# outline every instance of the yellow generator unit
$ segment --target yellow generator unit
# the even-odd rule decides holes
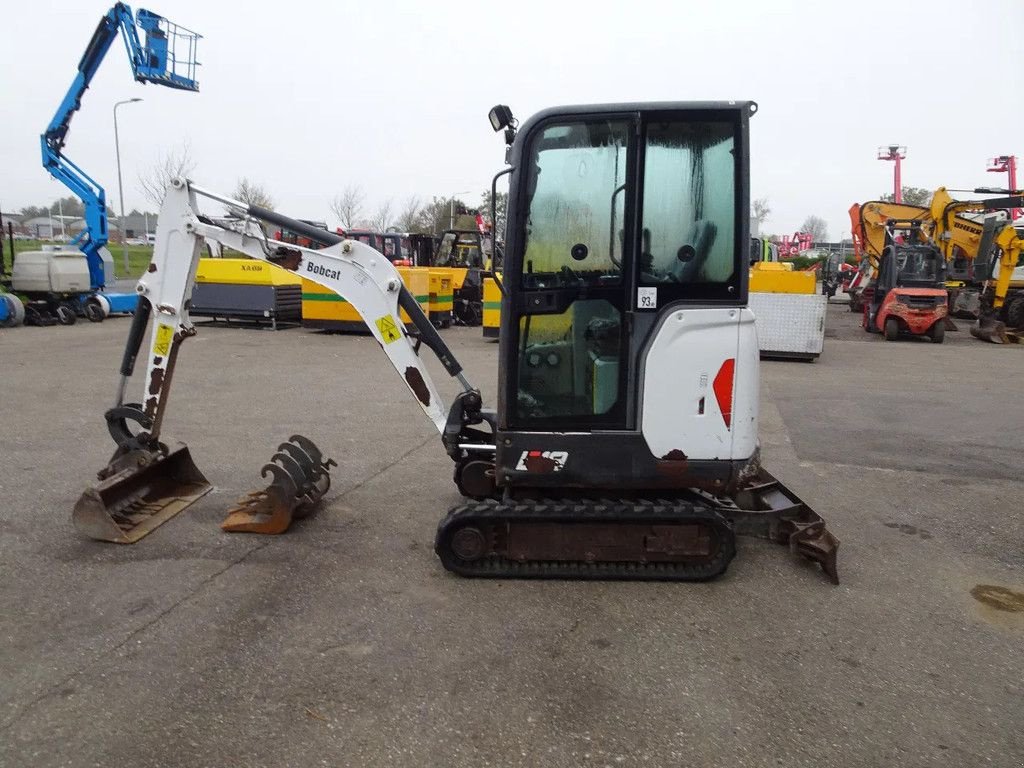
[[[501,304],[502,295],[497,283],[493,277],[485,276],[483,280],[483,316],[482,325],[483,337],[489,339],[497,339],[499,335]],[[498,279],[502,279],[499,273]]]
[[[191,316],[259,323],[268,321],[275,330],[280,322],[298,323],[302,318],[301,279],[292,272],[262,261],[246,258],[203,258],[199,261],[190,309]]]
[[[446,268],[429,268],[429,308],[428,317],[436,328],[447,328],[451,325],[453,306],[453,270]]]
[[[326,330],[362,333],[368,333],[366,324],[351,304],[336,293],[306,279],[302,279],[302,323],[304,327]],[[425,313],[429,311],[429,289],[431,268],[398,266],[397,269],[406,287],[415,298]],[[400,311],[401,319],[408,327],[412,328],[412,321],[404,311]]]

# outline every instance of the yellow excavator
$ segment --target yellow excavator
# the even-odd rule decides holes
[[[955,308],[977,314],[977,321],[970,331],[977,338],[995,343],[1020,342],[1024,333],[1024,290],[1014,284],[1014,270],[1019,274],[1024,258],[1024,240],[1009,221],[1001,221],[996,212],[1003,209],[1019,207],[1024,203],[1024,190],[1011,190],[1006,197],[977,200],[955,200],[944,186],[934,192],[930,206],[930,214],[934,224],[933,239],[944,255],[954,280]],[[978,221],[965,215],[970,213],[991,214]]]

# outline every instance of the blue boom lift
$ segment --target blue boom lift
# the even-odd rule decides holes
[[[135,15],[127,4],[117,3],[102,17],[78,65],[78,73],[41,139],[43,165],[50,174],[70,189],[83,202],[86,227],[73,242],[85,256],[88,266],[91,293],[79,297],[79,309],[84,312],[90,298],[102,291],[103,302],[93,301],[104,311],[86,313],[89,318],[98,320],[109,311],[133,312],[137,303],[136,294],[113,294],[104,291],[108,278],[104,261],[113,264],[105,248],[108,241],[107,211],[104,189],[63,154],[71,119],[81,106],[81,99],[118,33],[123,38],[136,82],[156,84],[187,91],[198,91],[196,49],[201,36],[143,8]],[[140,29],[144,36],[144,44],[140,39]]]

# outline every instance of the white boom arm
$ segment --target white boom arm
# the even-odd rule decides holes
[[[213,222],[199,213],[196,196],[209,197],[245,213],[246,205],[202,189],[184,180],[176,180],[168,190],[159,215],[154,254],[149,270],[140,278],[136,291],[152,305],[153,321],[147,363],[145,414],[153,423],[147,430],[156,439],[163,410],[160,405],[167,388],[179,342],[196,332],[188,315],[188,305],[204,240],[234,249],[253,258],[285,268],[339,294],[356,309],[437,430],[443,434],[448,413],[418,353],[419,344],[407,334],[399,314],[399,295],[402,288],[401,276],[386,257],[363,243],[349,239],[321,250],[312,250],[267,238],[251,218],[240,219],[237,229]],[[122,404],[127,377],[123,377],[117,405]],[[455,373],[467,391],[471,388],[461,373]]]

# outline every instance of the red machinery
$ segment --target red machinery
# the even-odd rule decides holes
[[[890,161],[894,162],[894,182],[893,203],[902,204],[901,161],[906,158],[906,146],[892,145],[888,146],[879,148],[877,158],[884,161]]]
[[[1016,166],[1017,158],[1013,155],[1002,155],[988,160],[989,165],[987,172],[1008,173],[1008,179],[1007,190],[1017,190],[1016,171]],[[1024,214],[1024,209],[1016,208],[1011,208],[1009,211],[1011,222],[1015,221]]]
[[[778,254],[780,259],[792,258],[798,255],[802,251],[809,250],[813,245],[813,237],[810,233],[802,232],[796,232],[791,236],[787,235],[783,235],[778,245]]]

